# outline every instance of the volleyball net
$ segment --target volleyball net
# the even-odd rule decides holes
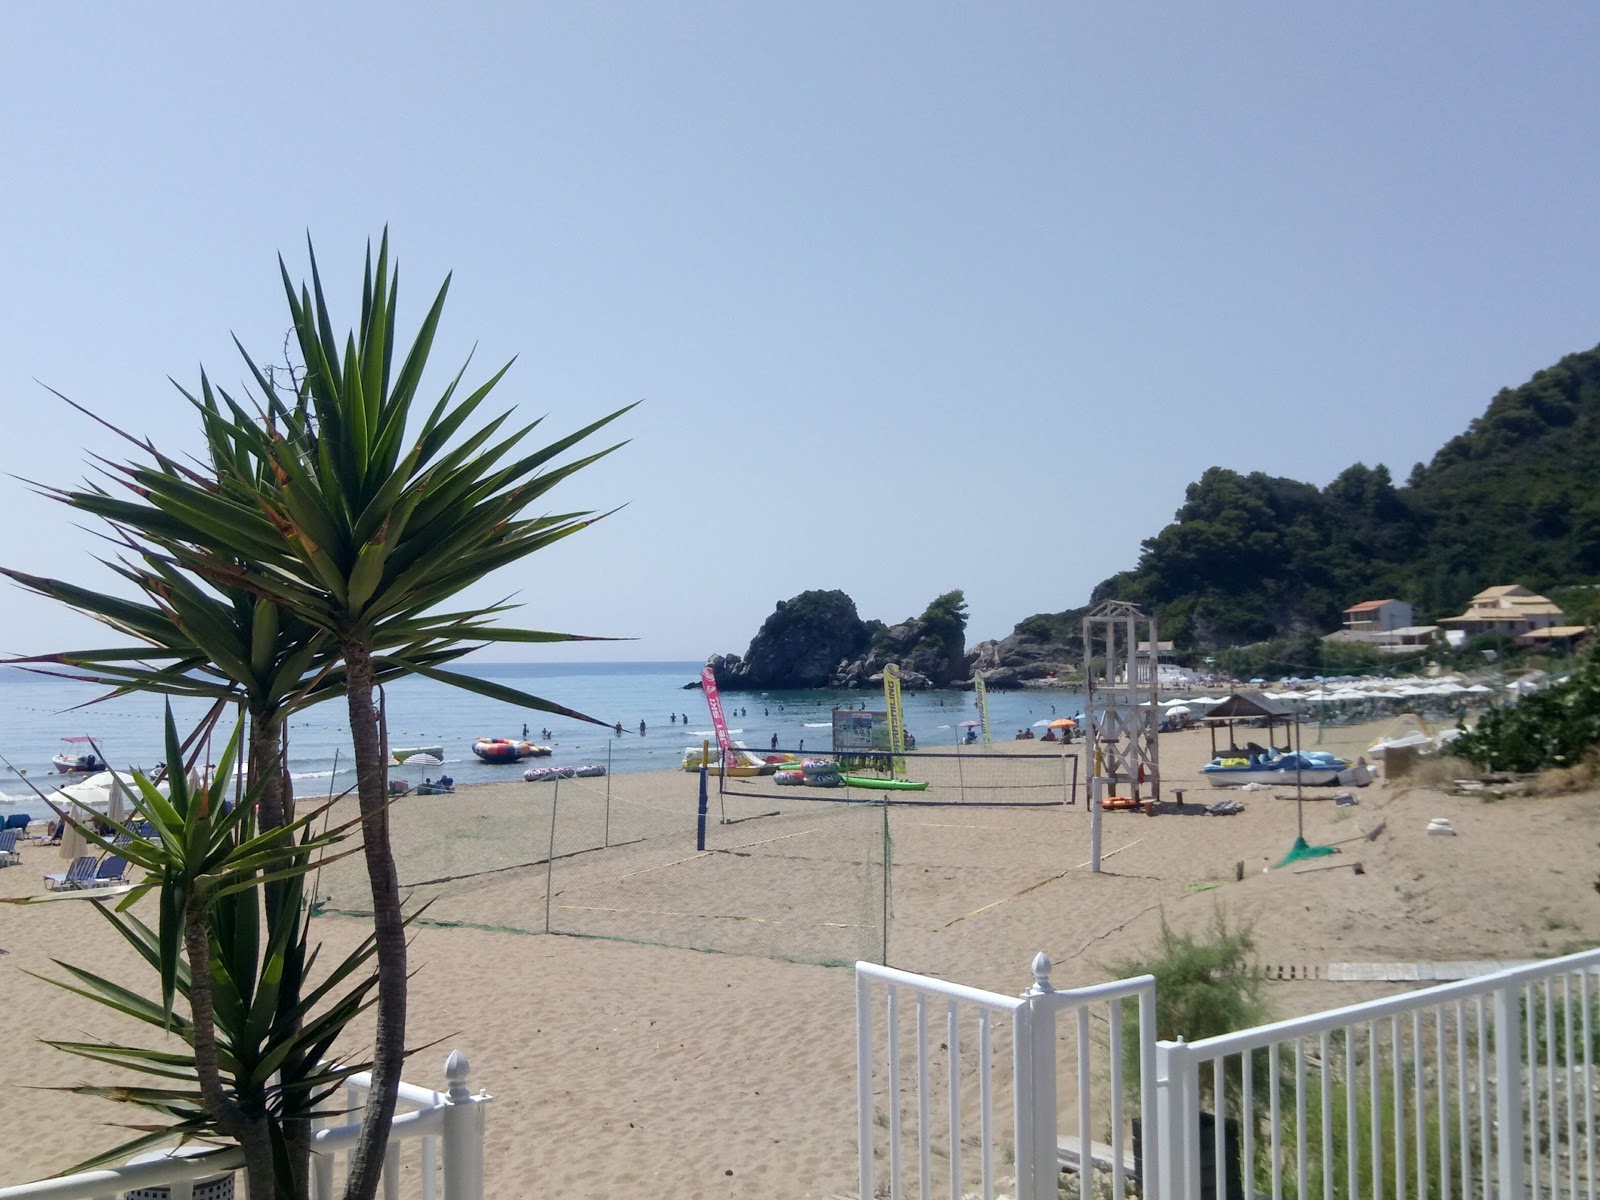
[[[422,924],[592,937],[834,965],[884,960],[890,905],[891,846],[886,804],[815,796],[711,796],[701,849],[697,775],[686,773],[567,778],[465,787],[451,795],[398,797],[390,811],[390,841],[407,907],[428,903]],[[370,916],[370,894],[361,855],[352,855],[323,868],[314,884],[319,912]]]

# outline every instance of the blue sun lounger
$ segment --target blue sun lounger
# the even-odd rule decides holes
[[[48,890],[70,890],[85,886],[91,886],[96,874],[98,863],[97,857],[91,855],[74,858],[66,872],[57,874],[46,874],[43,879]]]

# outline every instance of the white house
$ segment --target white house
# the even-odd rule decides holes
[[[1413,606],[1396,598],[1361,602],[1344,610],[1344,630],[1353,633],[1374,633],[1391,631],[1411,626],[1413,621]]]

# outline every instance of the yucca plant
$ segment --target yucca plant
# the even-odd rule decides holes
[[[188,688],[209,670],[212,683],[264,702],[309,703],[328,691],[345,693],[353,743],[380,982],[373,1086],[345,1195],[370,1200],[376,1188],[404,1054],[406,951],[397,879],[389,843],[386,761],[373,701],[373,689],[386,678],[415,673],[525,708],[593,721],[558,703],[444,668],[485,642],[539,643],[578,640],[575,635],[498,627],[492,622],[512,605],[438,611],[466,586],[593,523],[594,512],[522,516],[554,485],[616,447],[554,467],[556,460],[627,410],[622,409],[530,453],[520,448],[539,420],[502,435],[508,412],[469,430],[470,423],[510,363],[466,396],[457,395],[464,366],[418,422],[413,411],[450,282],[442,285],[409,348],[395,367],[397,282],[391,277],[386,233],[375,262],[368,251],[359,330],[339,343],[312,253],[312,287],[296,287],[279,261],[304,372],[286,387],[244,355],[260,395],[243,403],[203,378],[198,394],[186,393],[201,415],[209,462],[193,468],[139,442],[152,461],[107,468],[132,496],[96,487],[60,494],[70,505],[105,518],[135,552],[117,568],[147,595],[149,603],[123,609],[116,598],[13,572],[18,581],[111,621],[145,646],[65,653],[54,661],[118,687]],[[281,728],[283,706],[254,710],[263,743]]]
[[[313,832],[325,810],[313,811],[272,832],[256,828],[253,793],[231,794],[240,729],[234,728],[210,782],[192,785],[181,768],[182,750],[169,705],[165,725],[168,795],[138,771],[127,788],[135,815],[127,820],[74,820],[87,838],[143,871],[132,890],[114,906],[99,900],[94,905],[158,976],[160,1000],[94,971],[56,960],[67,977],[50,981],[161,1031],[179,1042],[141,1046],[112,1041],[51,1041],[52,1046],[87,1059],[141,1073],[157,1081],[145,1086],[81,1084],[66,1090],[125,1102],[166,1117],[164,1124],[133,1124],[136,1136],[74,1167],[86,1170],[168,1139],[234,1142],[244,1151],[250,1195],[293,1196],[304,1192],[294,1170],[295,1146],[345,1078],[367,1065],[329,1059],[341,1031],[365,1008],[376,985],[374,940],[369,938],[312,987],[306,984],[318,953],[310,944],[303,877],[326,861],[351,825]],[[152,892],[158,903],[154,927],[129,910]],[[266,879],[279,884],[270,900],[261,884]]]

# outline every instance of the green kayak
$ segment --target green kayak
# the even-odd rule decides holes
[[[848,775],[841,775],[840,780],[844,786],[866,789],[893,790],[910,790],[919,791],[924,790],[929,786],[926,781],[919,782],[899,779],[886,779]]]

